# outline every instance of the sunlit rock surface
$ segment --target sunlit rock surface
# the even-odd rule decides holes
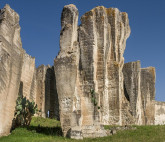
[[[64,7],[62,14],[61,21],[60,48],[59,54],[55,60],[54,67],[55,65],[55,70],[57,86],[57,92],[59,97],[60,113],[61,122],[63,130],[65,136],[69,135],[73,138],[92,137],[99,137],[107,135],[105,131],[101,126],[102,123],[107,125],[111,124],[122,125],[122,114],[121,107],[122,97],[124,96],[123,85],[123,75],[122,70],[124,63],[123,53],[124,53],[126,43],[126,39],[129,37],[130,31],[128,15],[119,11],[118,9],[114,8],[97,7],[86,13],[81,18],[81,25],[78,27],[78,9],[73,5],[68,5]],[[91,89],[95,90],[96,94],[97,104],[95,107],[91,100],[92,98],[90,92]]]
[[[156,76],[155,69],[154,67],[142,68],[141,69],[140,61],[135,61],[137,62],[132,62],[124,64],[123,72],[124,76],[124,92],[127,104],[129,104],[128,105],[124,107],[128,110],[127,113],[123,113],[123,116],[127,114],[129,111],[129,115],[129,116],[131,116],[125,120],[125,124],[129,124],[146,125],[152,125],[154,124],[155,114],[155,82]],[[132,121],[130,121],[130,117],[132,119]]]
[[[165,102],[161,102],[155,101],[155,125],[165,125]]]
[[[82,139],[85,137],[100,137],[107,136],[108,132],[104,130],[103,125],[142,125],[165,124],[165,106],[164,102],[159,102],[155,101],[155,85],[156,75],[154,67],[141,68],[140,61],[131,62],[124,64],[124,58],[123,56],[126,45],[126,41],[130,34],[129,22],[127,13],[121,12],[116,8],[107,8],[99,6],[84,14],[81,18],[81,23],[78,27],[78,10],[75,5],[71,4],[64,7],[62,12],[61,21],[60,46],[60,51],[54,62],[54,66],[46,65],[42,65],[36,68],[35,63],[35,59],[26,53],[22,46],[20,35],[19,17],[17,13],[12,10],[8,4],[0,11],[0,112],[0,136],[9,134],[12,124],[16,102],[18,95],[23,96],[37,104],[40,111],[37,116],[55,118],[61,121],[61,125],[64,135],[76,139]]]
[[[20,36],[19,15],[12,10],[9,6],[10,5],[6,5],[0,12],[0,113],[0,136],[9,134],[11,126],[15,108],[17,96],[18,96],[19,86],[21,78],[22,67],[23,61],[23,52],[21,40]]]
[[[40,70],[35,68],[35,59],[28,55],[22,47],[21,37],[20,36],[19,15],[15,11],[11,9],[9,5],[7,5],[2,9],[0,11],[0,113],[0,136],[9,134],[12,125],[12,121],[14,117],[15,106],[18,95],[24,96],[31,101],[37,102],[38,107],[41,111],[40,116],[47,117],[49,110],[49,117],[59,119],[58,96],[57,96],[55,76],[54,71],[54,67],[44,66],[45,71],[40,77]],[[41,70],[43,71],[43,67]]]

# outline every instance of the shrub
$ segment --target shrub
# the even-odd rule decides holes
[[[30,102],[27,98],[26,100],[26,97],[21,97],[19,96],[16,102],[15,113],[14,117],[15,115],[14,121],[15,119],[15,127],[22,126],[29,126],[33,115],[37,112],[38,112],[37,105],[36,106],[34,101]]]

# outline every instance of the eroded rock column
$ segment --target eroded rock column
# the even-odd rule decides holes
[[[60,110],[60,119],[65,137],[71,130],[71,138],[90,137],[97,137],[106,136],[106,133],[100,124],[121,124],[121,107],[122,95],[124,95],[123,86],[123,75],[122,70],[124,62],[123,53],[124,53],[126,40],[129,36],[130,32],[128,17],[126,13],[121,13],[118,9],[101,7],[97,7],[86,13],[81,18],[81,25],[77,28],[78,11],[76,7],[72,5],[69,5],[64,7],[62,15],[62,27],[60,39],[60,50],[59,54],[55,60],[54,67],[55,65],[55,70],[57,86],[57,91],[59,96]],[[96,106],[91,100],[93,99],[90,91],[92,90],[96,91],[95,98],[97,102]],[[78,28],[78,34],[76,33]]]
[[[165,102],[163,102],[155,101],[155,125],[165,125]]]
[[[122,115],[123,117],[123,125],[128,124],[147,125],[153,125],[155,122],[155,108],[157,109],[158,104],[155,104],[155,78],[156,80],[155,73],[155,68],[153,67],[141,68],[140,61],[136,61],[136,62],[125,63],[123,70],[124,76],[124,94],[125,96],[122,103],[123,109]]]
[[[155,120],[155,82],[156,78],[155,69],[154,67],[148,67],[146,68],[142,68],[141,71],[141,96],[142,100],[143,114],[142,118],[143,120],[143,125],[153,125]]]
[[[62,13],[61,22],[61,27],[62,27],[60,35],[60,50],[59,54],[55,60],[54,62],[56,81],[57,90],[59,101],[60,118],[61,124],[63,131],[64,136],[70,136],[71,130],[71,128],[75,127],[80,125],[80,117],[81,113],[80,104],[80,98],[78,92],[78,78],[79,58],[79,52],[77,40],[77,34],[78,16],[78,12],[77,8],[73,5],[68,5],[66,6],[65,6]],[[81,133],[79,133],[80,138],[81,137]]]
[[[34,102],[36,99],[36,80],[35,76],[36,72],[34,71],[36,71],[35,62],[35,58],[33,58],[24,51],[23,58],[23,63],[22,70],[21,79],[23,91],[23,94],[22,95],[31,101],[33,100]]]
[[[84,14],[81,19],[82,25],[81,23],[79,33],[80,53],[81,53],[80,57],[80,61],[81,69],[84,75],[82,83],[84,87],[84,97],[87,97],[87,95],[90,91],[90,89],[94,89],[98,94],[98,104],[101,109],[96,112],[99,120],[102,124],[113,124],[121,125],[121,103],[123,94],[123,76],[122,69],[124,64],[124,60],[123,56],[125,48],[126,43],[126,39],[129,37],[130,31],[128,16],[126,13],[121,13],[118,9],[114,8],[97,7]],[[94,112],[91,111],[87,116],[91,116],[91,120]],[[84,119],[84,121],[89,121],[89,119]],[[90,101],[84,101],[86,103]]]
[[[122,112],[122,116],[123,118],[122,123],[123,125],[136,124],[141,125],[142,123],[142,114],[143,110],[142,107],[141,90],[141,84],[140,86],[141,80],[141,66],[140,61],[135,61],[137,62],[131,62],[124,64],[123,70],[124,78],[124,96],[125,96],[122,103],[122,108],[123,106]]]
[[[16,102],[16,100],[18,96],[19,87],[20,83],[21,75],[23,60],[23,52],[20,34],[19,17],[17,13],[8,6],[10,5],[6,5],[0,12],[0,113],[0,136],[9,134],[11,128],[12,122],[13,116],[14,118],[14,113]]]

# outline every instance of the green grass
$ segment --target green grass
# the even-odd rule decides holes
[[[33,117],[31,121],[30,126],[38,126],[39,125],[43,127],[50,127],[48,128],[55,127],[60,127],[60,121],[58,121],[54,119],[45,118],[39,117]]]
[[[46,119],[37,117],[33,117],[32,121],[30,126],[25,128],[18,128],[13,131],[12,132],[9,136],[3,137],[0,138],[0,142],[64,142],[62,141],[68,142],[72,142],[70,141],[77,142],[81,141],[84,142],[165,142],[165,126],[136,126],[137,130],[126,130],[117,132],[115,135],[101,138],[89,139],[79,140],[75,140],[62,137],[61,134],[60,122],[54,119]],[[105,126],[107,130],[108,129],[115,126]]]

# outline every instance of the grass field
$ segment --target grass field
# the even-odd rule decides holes
[[[81,141],[84,142],[132,142],[165,142],[165,126],[136,126],[137,130],[126,130],[117,132],[115,135],[101,138],[89,139],[80,140],[76,140],[65,138],[61,136],[61,130],[59,121],[57,121],[53,119],[46,119],[37,117],[33,117],[32,121],[30,126],[26,128],[18,128],[16,129],[8,136],[0,138],[0,142],[64,142],[62,141],[68,142],[72,142],[70,141],[77,142]]]

